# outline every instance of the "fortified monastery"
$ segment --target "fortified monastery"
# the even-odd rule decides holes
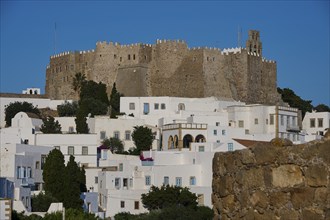
[[[96,42],[96,49],[85,51],[65,52],[51,57],[46,72],[46,95],[51,99],[78,99],[78,95],[72,88],[73,79],[76,73],[80,72],[84,74],[88,80],[105,83],[109,94],[114,83],[116,83],[117,89],[126,96],[156,96],[189,97],[197,98],[214,96],[228,98],[249,103],[276,104],[280,99],[277,90],[277,66],[275,61],[269,61],[262,57],[262,46],[259,31],[250,30],[246,44],[246,48],[237,48],[225,49],[201,47],[190,49],[184,41],[162,40],[157,40],[156,44],[140,44],[122,45],[118,43]]]

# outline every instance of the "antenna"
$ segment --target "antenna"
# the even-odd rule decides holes
[[[239,25],[238,28],[238,47],[240,48],[241,47],[241,43],[242,29]]]
[[[57,38],[56,33],[57,26],[55,21],[54,34],[54,56],[56,53],[56,39],[57,41],[56,36]]]

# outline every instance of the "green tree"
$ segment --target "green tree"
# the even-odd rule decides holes
[[[62,133],[61,130],[61,126],[57,120],[55,121],[54,117],[50,116],[46,117],[48,118],[43,119],[43,123],[40,129],[40,131],[46,134],[58,134]]]
[[[134,149],[133,154],[140,154],[141,151],[150,150],[151,146],[152,146],[153,138],[152,130],[150,128],[142,126],[135,126],[132,134],[132,138],[136,147],[136,149]]]
[[[197,206],[197,198],[196,194],[190,192],[188,188],[184,187],[184,188],[176,186],[175,186],[164,185],[159,188],[156,186],[152,186],[149,191],[148,193],[144,194],[141,196],[144,207],[150,211],[151,210],[163,209],[164,208],[173,206],[180,206],[192,208],[196,208]]]
[[[80,189],[81,185],[81,173],[80,169],[75,161],[74,157],[71,155],[66,167],[65,168],[65,178],[64,187],[63,191],[65,196],[64,197],[63,204],[64,202],[64,207],[76,209],[81,211],[83,202],[80,198],[80,193],[81,193]]]
[[[79,94],[80,92],[80,90],[82,86],[86,81],[86,76],[80,72],[78,73],[76,73],[74,78],[73,79],[72,87],[74,91],[78,92]]]
[[[112,89],[110,97],[110,102],[111,112],[110,117],[112,118],[116,118],[116,115],[120,114],[120,97],[124,96],[122,95],[124,94],[119,93],[116,88],[116,83],[114,83]]]
[[[278,88],[277,90],[279,94],[281,94],[282,99],[283,101],[288,103],[291,107],[297,108],[302,111],[302,117],[304,117],[306,112],[311,112],[313,108],[313,105],[310,103],[313,101],[309,100],[304,100],[299,97],[301,96],[297,96],[292,90],[288,88],[283,88],[285,89]]]
[[[43,169],[43,178],[45,185],[45,190],[46,194],[50,194],[51,195],[59,201],[63,201],[64,196],[63,191],[63,187],[65,182],[65,178],[62,177],[65,172],[64,157],[60,150],[55,149],[51,151],[50,152],[47,157]]]
[[[40,116],[40,111],[30,103],[26,102],[15,102],[7,105],[5,109],[5,117],[6,125],[7,127],[11,126],[11,119],[19,112],[28,112],[33,113],[39,116]]]
[[[79,179],[80,185],[80,192],[87,192],[86,181],[86,173],[84,167],[82,167],[80,171]]]
[[[50,195],[49,193],[47,194],[46,194],[42,192],[37,195],[32,197],[31,200],[32,211],[35,212],[46,212],[49,208],[50,204],[53,203],[58,202],[58,200]]]
[[[315,107],[313,108],[318,112],[330,112],[330,107],[324,104],[320,104]]]
[[[106,115],[108,111],[108,107],[107,104],[99,100],[94,98],[88,97],[89,98],[85,98],[80,101],[79,110],[80,111],[82,111],[86,116],[90,114],[91,117],[93,117],[96,115]]]
[[[112,138],[107,138],[102,141],[102,144],[110,149],[112,153],[123,153],[124,149],[124,146],[122,141],[117,138],[111,137]]]
[[[78,108],[78,103],[75,101],[71,103],[66,101],[65,102],[65,103],[61,105],[58,105],[57,107],[57,111],[60,117],[68,117],[75,116],[77,112]]]
[[[76,125],[76,130],[78,134],[88,134],[89,132],[89,130],[86,117],[84,113],[85,112],[83,112],[79,110],[78,110],[75,121]]]
[[[106,85],[102,83],[101,82],[97,83],[95,81],[89,80],[91,81],[87,81],[84,83],[82,85],[80,93],[80,102],[85,99],[90,98],[92,98],[100,101],[108,106],[109,104],[108,95],[107,97],[106,89]]]

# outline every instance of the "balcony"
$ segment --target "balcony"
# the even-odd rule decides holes
[[[299,132],[300,131],[300,127],[297,125],[287,125],[286,131],[287,130],[288,131],[295,132]]]
[[[21,181],[20,184],[21,186],[26,187],[30,185],[33,185],[34,183],[34,179],[33,178],[29,178],[25,177],[25,178],[18,179]]]

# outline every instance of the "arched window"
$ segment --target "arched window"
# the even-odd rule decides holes
[[[177,148],[178,146],[178,137],[176,134],[174,137],[174,148]]]
[[[171,135],[168,140],[168,149],[173,149],[174,147],[174,143],[173,138]]]
[[[193,142],[193,138],[192,135],[188,134],[184,136],[183,141],[183,148],[189,148],[190,147],[190,143]]]
[[[201,134],[200,134],[196,136],[195,141],[196,142],[200,143],[205,142],[206,142],[206,141],[205,137]]]
[[[185,106],[184,103],[180,103],[179,102],[178,107],[179,112],[181,110],[185,110]]]

